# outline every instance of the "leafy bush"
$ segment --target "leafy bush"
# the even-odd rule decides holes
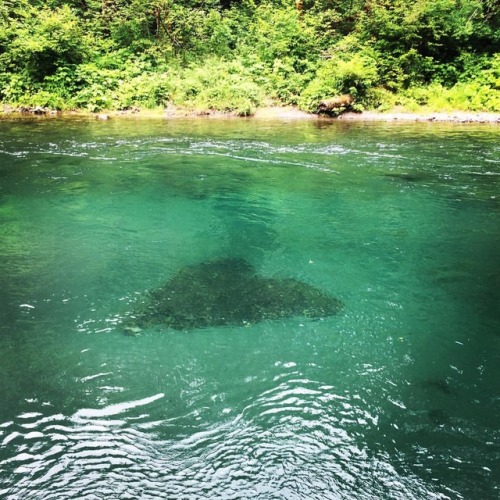
[[[500,112],[500,94],[497,89],[494,89],[477,81],[461,82],[450,88],[446,88],[439,84],[434,84],[424,87],[413,87],[401,94],[401,102],[409,111],[415,111],[422,108],[427,110],[436,111],[450,111],[459,110]]]
[[[247,47],[262,61],[271,67],[276,59],[288,59],[292,61],[296,69],[300,70],[307,60],[316,58],[319,51],[314,31],[312,27],[301,21],[295,9],[289,8],[277,8],[263,3],[256,11],[256,20],[251,26],[251,30],[246,41]]]
[[[84,33],[76,15],[69,7],[65,6],[53,10],[46,8],[38,9],[34,7],[29,8],[21,13],[22,17],[12,24],[9,30],[9,41],[6,45],[7,55],[4,59],[4,63],[7,68],[14,69],[23,74],[26,80],[42,82],[46,76],[53,75],[59,66],[81,63],[89,53],[90,42]]]
[[[0,75],[0,86],[1,84],[0,96],[4,101],[13,104],[19,102],[28,90],[28,86],[26,80],[24,76],[20,74],[10,74],[6,72]]]
[[[390,2],[371,2],[361,11],[357,28],[361,40],[375,49],[380,56],[380,74],[384,82],[391,82],[393,88],[397,90],[416,84],[425,84],[438,79],[444,84],[450,86],[456,83],[460,76],[460,55],[474,46],[478,52],[495,52],[495,43],[498,50],[498,19],[489,12],[489,0],[395,0]],[[394,79],[394,73],[398,74],[398,78]]]
[[[263,92],[240,63],[214,59],[209,59],[203,67],[195,66],[183,70],[179,70],[172,76],[172,102],[183,107],[200,111],[216,110],[221,111],[232,111],[244,116],[250,115],[263,99]]]
[[[160,106],[165,106],[170,100],[172,89],[171,76],[167,73],[153,73],[150,72],[141,74],[123,82],[118,88],[111,92],[110,96],[113,108],[120,109],[126,109],[134,106],[143,107],[151,109]]]
[[[28,106],[39,106],[57,110],[63,110],[68,109],[67,106],[68,101],[56,93],[52,93],[44,90],[40,90],[31,95],[27,95],[20,99],[19,104],[24,104]]]
[[[294,62],[290,57],[283,59],[276,59],[270,68],[262,64],[257,65],[258,71],[252,66],[251,71],[257,81],[261,81],[266,93],[272,98],[287,104],[295,105],[297,104],[304,89],[314,76],[316,68],[316,63],[308,63],[309,70],[299,71],[294,67]]]
[[[122,81],[123,73],[121,69],[111,69],[101,68],[94,63],[87,63],[79,66],[75,73],[75,82],[79,90],[74,94],[73,99],[76,106],[80,108],[86,108],[90,111],[94,112],[103,109],[112,109],[112,105],[111,92],[118,88]]]
[[[368,109],[374,109],[382,112],[391,110],[399,104],[397,95],[389,90],[383,87],[374,87],[369,89],[368,89],[364,97],[363,102],[367,110]]]

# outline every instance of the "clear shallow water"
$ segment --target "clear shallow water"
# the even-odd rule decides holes
[[[500,350],[500,249],[499,128],[485,126],[320,124],[291,122],[221,121],[123,121],[103,122],[69,121],[0,122],[0,496],[4,498],[250,498],[498,498],[500,483]],[[181,332],[154,328],[137,337],[124,336],[120,325],[146,290],[160,286],[185,266],[225,257],[246,259],[264,276],[299,279],[343,300],[345,307],[339,315],[315,321],[302,317],[258,323],[249,327],[217,327]]]

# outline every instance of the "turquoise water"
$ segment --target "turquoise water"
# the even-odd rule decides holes
[[[166,498],[359,499],[498,498],[500,487],[500,189],[500,130],[495,126],[404,125],[227,120],[97,122],[73,119],[0,122],[0,497],[8,499],[151,499]],[[127,337],[121,324],[148,291],[162,285],[184,267],[219,258],[245,259],[263,276],[298,279],[342,300],[344,307],[338,315],[317,319],[294,317],[252,324],[177,331],[155,327]]]

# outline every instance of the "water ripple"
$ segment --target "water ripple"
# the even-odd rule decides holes
[[[3,485],[0,495],[9,500],[20,498],[97,498],[109,491],[112,498],[246,498],[252,496],[263,498],[302,498],[325,499],[350,498],[350,491],[355,489],[359,498],[373,498],[380,495],[386,498],[441,498],[408,471],[402,476],[386,455],[367,450],[357,439],[352,423],[376,429],[377,419],[370,414],[363,401],[348,394],[336,394],[331,386],[301,377],[291,371],[289,376],[250,400],[241,412],[214,425],[198,424],[194,427],[187,414],[180,425],[173,426],[168,418],[154,422],[150,416],[136,422],[137,412],[152,405],[162,407],[163,393],[141,399],[110,405],[100,409],[81,409],[70,417],[33,412],[20,414],[17,421],[3,427],[2,457],[0,471],[10,470],[11,483]]]

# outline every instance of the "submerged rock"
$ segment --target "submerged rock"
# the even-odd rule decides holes
[[[441,426],[449,424],[451,420],[449,414],[445,410],[439,409],[432,409],[427,413],[428,417],[432,423],[438,426]]]
[[[228,258],[210,261],[183,268],[163,286],[149,292],[145,301],[133,314],[125,329],[142,328],[154,325],[162,325],[179,330],[228,325],[247,325],[270,319],[276,319],[295,316],[318,318],[336,314],[342,307],[341,301],[312,286],[294,279],[283,279],[264,277],[256,274],[254,268],[245,260]]]
[[[452,389],[451,389],[450,385],[446,379],[436,378],[432,378],[424,381],[421,385],[426,389],[433,390],[446,395],[452,395],[453,393]]]
[[[428,174],[416,172],[414,173],[404,172],[399,173],[387,173],[383,175],[386,177],[395,180],[400,181],[404,181],[410,183],[415,183],[428,181],[431,179]]]

